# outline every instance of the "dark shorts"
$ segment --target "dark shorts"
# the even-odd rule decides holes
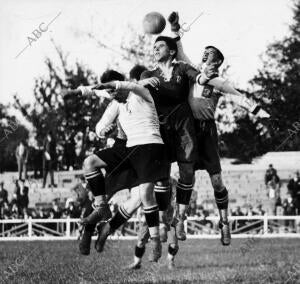
[[[218,136],[217,131],[216,124],[214,120],[210,120],[204,121],[195,120],[195,127],[197,135],[198,148],[199,152],[199,159],[196,164],[195,170],[200,169],[205,169],[210,175],[220,173],[221,171],[221,167],[219,153]]]
[[[194,118],[188,102],[181,105],[165,118],[160,116],[161,135],[166,146],[167,152],[168,157],[171,162],[186,163],[195,163],[198,155],[196,135],[194,123]]]
[[[96,155],[107,164],[106,171],[106,192],[108,195],[112,195],[120,190],[137,186],[144,183],[153,182],[168,178],[169,174],[169,163],[166,157],[165,145],[161,144],[149,144],[127,147],[122,143],[117,142],[117,144],[110,148],[97,152]]]

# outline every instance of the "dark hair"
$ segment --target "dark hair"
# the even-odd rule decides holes
[[[140,80],[141,74],[148,69],[144,66],[142,65],[138,65],[138,64],[136,65],[131,69],[129,73],[130,77],[130,79],[136,79],[137,81]]]
[[[175,51],[175,55],[174,53],[173,58],[175,58],[177,54],[177,50],[178,51],[176,42],[173,38],[165,36],[158,36],[155,41],[155,43],[159,41],[164,41],[166,43],[170,50],[174,50]]]
[[[220,50],[214,46],[206,46],[205,49],[211,48],[215,50],[216,53],[219,60],[221,60],[221,64],[220,65],[222,64],[224,60],[224,56]]]
[[[118,72],[114,70],[110,69],[108,70],[106,70],[102,75],[100,79],[102,83],[105,83],[113,81],[123,81],[125,80],[125,76]]]

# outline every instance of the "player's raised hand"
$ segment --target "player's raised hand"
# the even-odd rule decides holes
[[[204,69],[204,72],[207,77],[210,78],[210,79],[218,76],[218,70],[217,65],[212,63],[212,64],[207,65]]]
[[[169,15],[168,20],[171,25],[171,30],[174,32],[178,32],[180,28],[179,21],[179,16],[178,12],[174,12],[174,11]]]
[[[156,89],[157,89],[160,83],[159,79],[155,77],[150,77],[152,78],[147,78],[139,81],[139,84],[143,86],[147,86],[147,85],[152,87]]]

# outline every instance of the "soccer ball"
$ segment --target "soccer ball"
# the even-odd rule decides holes
[[[164,29],[166,25],[166,21],[163,15],[157,12],[151,12],[147,14],[146,14],[143,20],[143,28],[145,33],[148,34],[157,34],[161,33]]]

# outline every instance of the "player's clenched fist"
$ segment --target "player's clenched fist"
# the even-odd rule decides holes
[[[210,79],[218,76],[218,69],[216,65],[217,64],[210,64],[208,65],[204,68],[204,72],[207,77],[210,78]]]
[[[178,12],[173,12],[169,15],[168,20],[171,25],[171,30],[174,32],[178,32],[180,28],[179,21],[179,17]]]

